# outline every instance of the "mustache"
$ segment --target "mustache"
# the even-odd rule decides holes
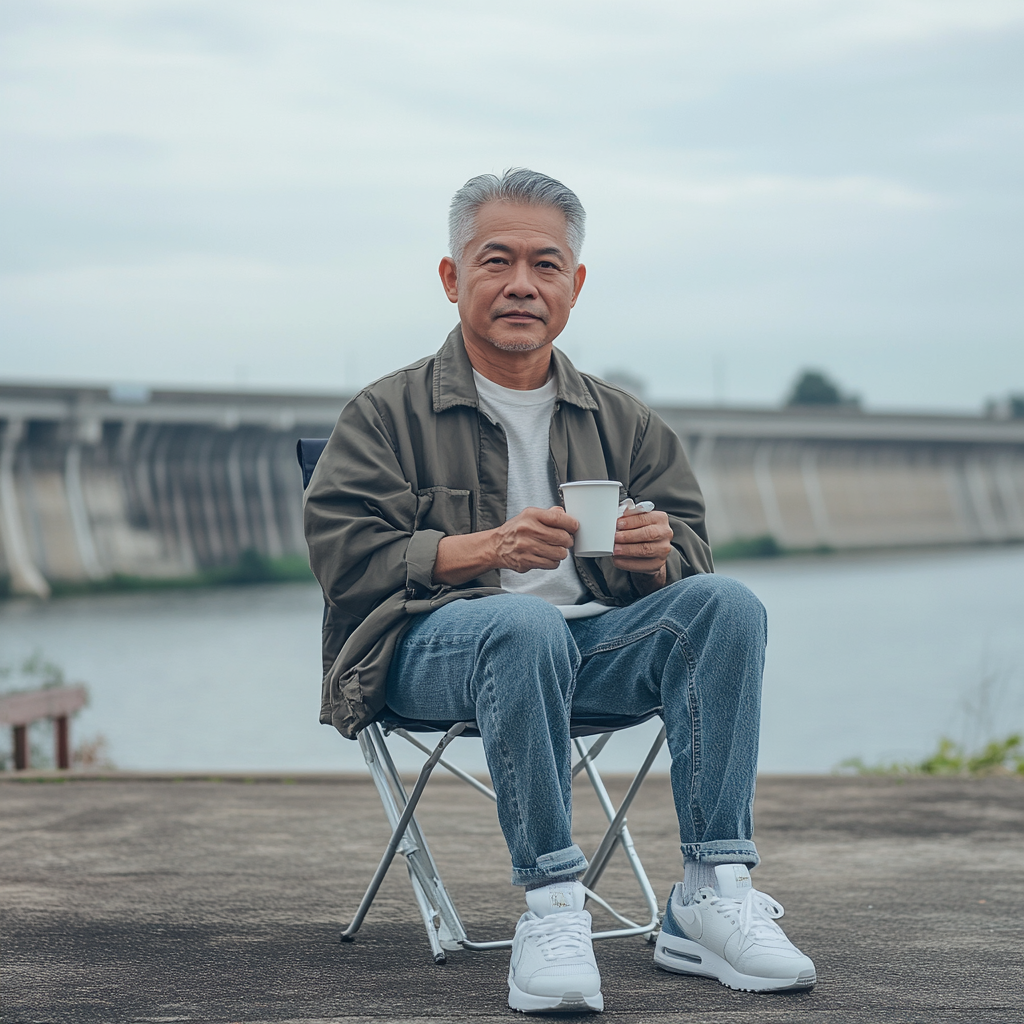
[[[522,314],[534,317],[543,322],[547,323],[547,318],[541,313],[525,306],[521,304],[514,304],[500,309],[491,315],[493,320],[511,314]]]

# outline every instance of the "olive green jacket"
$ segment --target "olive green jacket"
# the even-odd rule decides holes
[[[480,411],[472,370],[458,326],[437,353],[367,386],[346,405],[313,474],[304,499],[304,521],[312,568],[325,594],[321,719],[351,739],[383,710],[389,662],[412,615],[430,611],[450,601],[502,593],[497,569],[456,588],[434,584],[432,577],[439,541],[446,536],[487,530],[505,523],[508,461],[504,431]],[[679,439],[655,413],[623,390],[579,371],[555,348],[552,359],[558,385],[550,432],[551,472],[556,483],[588,479],[617,479],[624,483],[623,497],[650,501],[668,514],[675,536],[667,564],[667,582],[713,570],[701,494]],[[617,569],[609,558],[575,558],[578,574],[592,598],[611,605],[627,605],[641,596],[628,572]]]

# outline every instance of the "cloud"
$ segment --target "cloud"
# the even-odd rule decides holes
[[[973,404],[1024,373],[1019,336],[1021,301],[1006,274],[1021,256],[1019,57],[1024,8],[1001,0],[761,0],[522,3],[512,8],[466,2],[208,0],[204,3],[96,0],[41,3],[10,0],[0,10],[0,144],[4,149],[0,213],[9,229],[0,264],[0,327],[11,340],[0,358],[0,374],[121,375],[127,360],[139,378],[225,382],[245,350],[252,381],[321,384],[326,365],[339,377],[377,374],[434,348],[453,315],[435,286],[434,267],[445,246],[444,210],[453,189],[472,174],[520,163],[555,174],[577,189],[589,209],[590,283],[564,341],[599,371],[630,330],[643,340],[645,358],[677,369],[657,376],[665,396],[700,398],[711,386],[693,370],[712,348],[749,353],[750,380],[733,397],[773,398],[804,360],[824,365],[858,338],[872,351],[878,384],[849,382],[867,395],[921,393],[916,365],[922,345],[940,337],[950,355],[930,373],[931,403]]]

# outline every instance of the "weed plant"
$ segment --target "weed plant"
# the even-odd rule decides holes
[[[947,776],[978,777],[1013,774],[1024,776],[1024,737],[1016,733],[1001,739],[991,740],[980,749],[973,752],[947,737],[941,738],[935,751],[920,762],[894,762],[887,764],[869,765],[860,758],[846,759],[837,766],[837,770],[863,775],[898,776]]]

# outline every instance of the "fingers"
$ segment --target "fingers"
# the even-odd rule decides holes
[[[673,532],[666,513],[656,511],[627,517],[621,517],[617,522],[615,540],[617,549],[621,545],[655,544],[653,545],[670,544],[673,537]]]
[[[535,569],[555,569],[568,555],[568,548],[543,545],[538,545],[530,549],[522,549],[515,552],[511,555],[507,567],[517,572],[525,572]]]
[[[574,541],[573,533],[566,527],[578,528],[576,521],[558,508],[547,509],[527,508],[497,529],[496,545],[499,565],[517,572],[526,572],[532,569],[554,569],[567,557]]]
[[[655,530],[671,534],[671,527],[669,523],[667,514],[659,510],[620,516],[616,521],[616,533],[631,533],[643,530]]]
[[[670,551],[673,534],[667,515],[659,510],[620,518],[617,523],[614,548],[614,564],[619,568],[627,571],[641,573],[655,573],[664,565]]]
[[[537,520],[544,525],[563,530],[573,535],[579,530],[579,521],[569,515],[559,505],[548,509],[528,509],[523,512],[535,512]]]

